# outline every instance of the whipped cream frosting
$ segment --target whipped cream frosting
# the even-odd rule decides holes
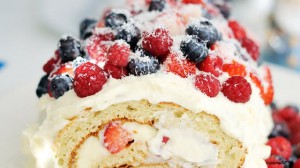
[[[104,86],[102,91],[94,95],[84,98],[79,98],[72,89],[63,96],[56,100],[46,95],[41,98],[39,104],[42,113],[46,113],[46,117],[40,126],[29,132],[25,132],[28,138],[28,144],[31,149],[31,153],[36,161],[36,167],[43,168],[54,167],[58,167],[58,162],[51,151],[51,146],[59,130],[68,124],[68,119],[77,115],[87,107],[93,107],[92,111],[102,110],[114,104],[136,100],[147,99],[150,103],[169,102],[175,103],[196,113],[204,111],[217,116],[220,120],[220,124],[224,132],[242,142],[248,149],[248,153],[243,167],[247,168],[258,167],[267,167],[264,160],[270,153],[270,147],[263,145],[267,141],[267,137],[273,125],[269,108],[264,105],[264,103],[260,97],[258,88],[256,88],[249,78],[248,80],[252,87],[252,94],[250,100],[245,104],[231,102],[221,93],[217,96],[213,98],[208,97],[194,87],[193,80],[180,77],[170,73],[158,73],[139,77],[131,76],[125,77],[120,80],[110,78]],[[176,129],[172,131],[176,134]]]

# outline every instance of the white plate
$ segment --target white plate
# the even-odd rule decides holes
[[[24,87],[15,90],[12,87],[10,94],[0,98],[1,115],[0,130],[1,135],[0,146],[0,168],[18,168],[23,167],[24,163],[24,158],[21,151],[21,132],[28,126],[36,121],[38,116],[38,112],[35,106],[38,100],[35,95],[35,89],[38,81],[33,81],[22,86]],[[296,73],[286,69],[277,66],[271,65],[272,72],[273,72],[276,97],[276,101],[281,105],[289,103],[295,104],[300,106],[300,99],[296,98],[300,96],[300,75]]]

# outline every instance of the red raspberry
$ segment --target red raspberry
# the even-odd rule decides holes
[[[157,28],[152,32],[146,32],[143,34],[143,38],[142,45],[144,49],[153,55],[159,57],[167,56],[170,51],[170,47],[171,47],[173,43],[173,39],[171,38],[168,30],[164,28]]]
[[[282,117],[286,122],[287,120],[287,122],[292,120],[297,117],[298,113],[298,111],[295,107],[291,106],[287,106],[279,110],[277,111],[279,112],[277,112],[280,117]],[[300,123],[299,124],[300,126]]]
[[[179,58],[176,54],[170,53],[172,54],[169,54],[164,62],[164,66],[166,67],[166,71],[171,72],[182,77],[183,78],[187,78],[188,76],[196,74],[196,65],[188,60],[184,58]]]
[[[103,62],[107,61],[107,57],[106,57],[108,50],[109,47],[108,46],[107,41],[111,41],[114,39],[114,35],[110,32],[109,33],[97,34],[93,35],[90,39],[90,41],[87,46],[87,51],[89,55],[92,59],[94,59],[99,62]]]
[[[288,122],[287,121],[290,131],[291,129],[292,134],[296,134],[296,133],[300,132],[300,117],[298,114],[297,116]]]
[[[273,156],[271,156],[265,160],[266,164],[267,164],[268,168],[284,168],[284,164],[282,164],[282,163],[277,157],[272,155]]]
[[[60,62],[60,58],[58,52],[59,51],[55,51],[55,53],[54,57],[53,57],[49,60],[48,60],[46,64],[45,63],[43,67],[44,73],[45,71],[48,75],[49,74],[55,69],[56,65]]]
[[[120,79],[125,76],[128,76],[128,72],[125,68],[119,67],[117,67],[113,65],[109,62],[107,62],[104,67],[104,71],[106,72],[114,78],[119,79]]]
[[[236,21],[232,20],[230,20],[229,22],[228,20],[228,25],[231,29],[233,33],[235,38],[240,41],[244,39],[245,37],[246,39],[246,32],[244,28]]]
[[[245,78],[240,76],[235,76],[231,77],[224,82],[222,86],[222,90],[221,90],[226,97],[230,100],[236,103],[244,103],[248,102],[252,93],[252,90],[251,86]]]
[[[235,61],[231,62],[233,63],[228,64],[224,64],[223,67],[223,71],[228,73],[231,76],[244,76],[242,77],[246,76],[247,72],[245,66]]]
[[[217,96],[220,90],[220,82],[213,76],[209,74],[200,74],[196,76],[195,79],[194,83],[197,89],[198,89],[203,93],[210,97],[214,97]]]
[[[120,122],[110,122],[104,133],[104,146],[111,152],[109,153],[115,154],[119,152],[127,146],[133,139],[131,136],[130,132],[123,128]]]
[[[300,159],[297,159],[293,166],[293,168],[300,168]]]
[[[278,155],[283,157],[287,160],[289,159],[292,153],[292,147],[290,142],[286,139],[283,137],[280,136],[272,138],[266,143],[271,147],[271,155]]]
[[[278,122],[281,123],[286,121],[280,117],[277,113],[272,113],[272,117],[274,121],[274,122]]]
[[[183,3],[190,4],[188,3],[193,4],[204,4],[203,0],[182,0]]]
[[[291,134],[290,141],[292,145],[295,145],[300,143],[300,132],[296,132],[293,134]]]
[[[108,56],[108,60],[112,65],[120,67],[126,67],[128,63],[128,61],[130,54],[130,48],[129,44],[128,44],[124,41],[118,41],[109,48],[107,58]]]
[[[74,84],[74,90],[78,96],[82,98],[85,97],[92,95],[100,91],[105,83],[106,83],[107,79],[104,72],[98,65],[88,62],[86,62],[78,67],[75,71]]]
[[[212,56],[210,55],[206,57],[198,66],[199,70],[213,74],[216,78],[217,77],[222,73],[223,61],[220,57],[216,56]]]
[[[252,40],[248,38],[243,38],[245,39],[242,39],[241,43],[243,47],[244,47],[251,56],[253,60],[257,61],[258,60],[260,55],[259,46]]]

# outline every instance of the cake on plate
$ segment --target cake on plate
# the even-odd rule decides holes
[[[80,39],[69,35],[63,36],[58,43],[58,47],[53,56],[43,67],[45,74],[40,80],[37,90],[41,115],[41,120],[23,133],[31,167],[46,168],[52,167],[61,168],[155,167],[171,167],[236,168],[240,167],[251,168],[263,168],[267,166],[264,160],[270,155],[270,147],[265,145],[273,125],[269,106],[273,97],[273,89],[270,69],[259,62],[259,48],[257,44],[237,21],[229,19],[229,6],[226,1],[220,2],[197,0],[129,0],[125,6],[107,10],[100,19],[86,19],[80,24]]]

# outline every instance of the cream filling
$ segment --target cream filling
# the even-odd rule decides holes
[[[246,103],[235,103],[228,100],[221,92],[215,98],[209,98],[195,88],[191,79],[185,79],[172,74],[159,73],[139,77],[131,76],[125,77],[120,80],[110,78],[101,91],[94,95],[84,98],[79,98],[72,89],[62,97],[56,100],[46,95],[41,98],[40,103],[41,110],[46,112],[46,117],[41,125],[29,138],[29,143],[34,157],[38,160],[42,157],[38,154],[45,149],[49,149],[59,131],[69,122],[67,119],[77,115],[87,107],[92,107],[94,111],[99,110],[103,110],[111,105],[128,101],[146,99],[151,103],[168,102],[173,102],[194,112],[199,112],[204,111],[208,113],[216,115],[220,120],[221,127],[226,133],[242,142],[248,149],[248,153],[244,167],[252,167],[247,165],[260,165],[264,158],[271,152],[263,144],[267,141],[267,137],[273,125],[271,117],[270,110],[264,104],[259,94],[259,91],[248,77],[247,79],[252,87],[252,94],[250,100]],[[37,140],[48,141],[43,146],[35,144]],[[47,159],[55,161],[50,155]],[[260,155],[255,154],[260,153]]]

